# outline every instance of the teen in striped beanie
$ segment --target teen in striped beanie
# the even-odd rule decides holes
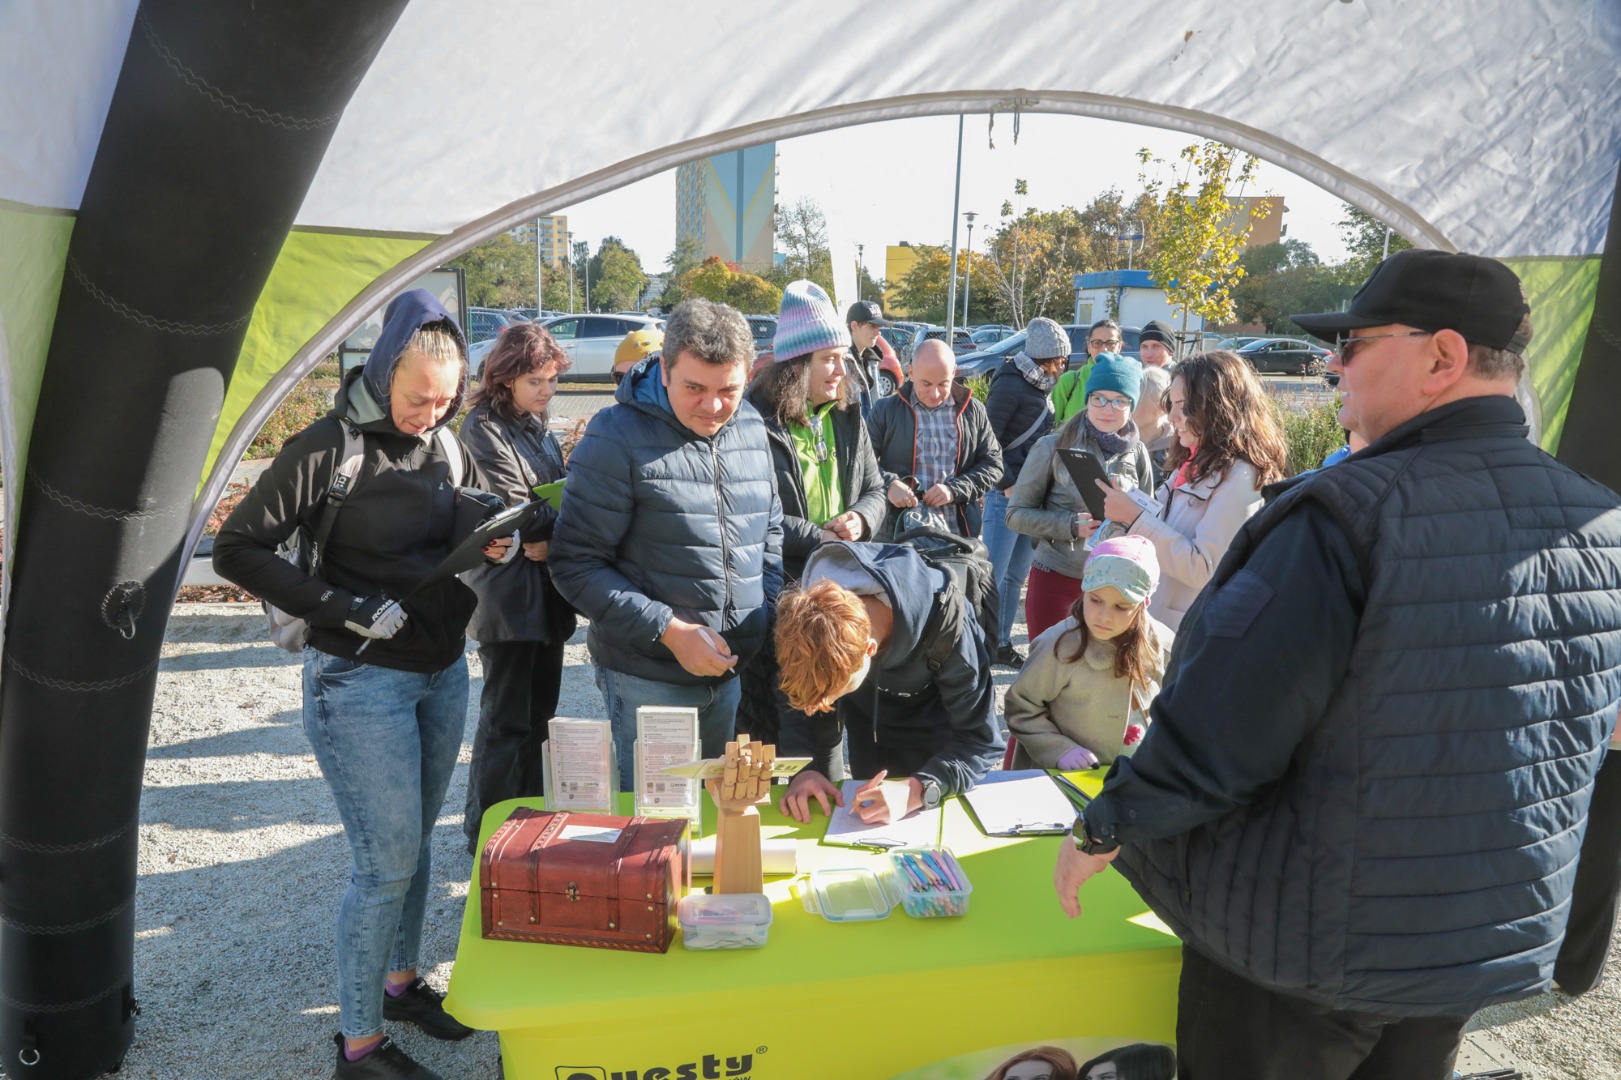
[[[848,328],[840,319],[828,294],[818,285],[808,280],[795,280],[784,289],[773,347],[774,360],[779,363],[808,355],[820,349],[835,347],[848,349],[852,343]]]

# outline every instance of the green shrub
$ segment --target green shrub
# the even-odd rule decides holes
[[[1288,474],[1292,476],[1320,466],[1326,456],[1344,444],[1345,434],[1337,419],[1338,403],[1337,398],[1328,401],[1299,402],[1273,395],[1273,406],[1284,431],[1288,447]]]
[[[988,396],[991,380],[988,375],[981,375],[965,380],[965,384],[974,399],[984,402]]]
[[[332,391],[301,380],[275,409],[248,448],[244,456],[248,460],[271,458],[278,454],[287,439],[301,431],[330,410],[332,403]]]

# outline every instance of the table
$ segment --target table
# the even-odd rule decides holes
[[[980,1080],[1017,1048],[1047,1043],[1065,1046],[1080,1060],[1111,1047],[1138,1041],[1173,1042],[1180,944],[1149,912],[1124,879],[1110,869],[1082,887],[1083,917],[1069,922],[1059,908],[1050,880],[1059,837],[986,838],[957,799],[944,802],[941,833],[974,884],[969,913],[961,918],[912,919],[898,909],[881,922],[832,924],[803,910],[792,878],[767,878],[774,919],[767,947],[757,950],[702,952],[684,950],[679,937],[666,955],[486,940],[481,937],[478,881],[473,880],[445,1007],[465,1024],[499,1032],[508,1080],[786,1080],[799,1077],[941,1077]],[[763,836],[799,842],[799,869],[879,864],[882,854],[818,844],[827,821],[818,812],[803,826],[762,805]],[[517,805],[541,806],[535,799],[500,803],[485,814],[481,844]],[[1095,791],[1103,772],[1076,776]]]

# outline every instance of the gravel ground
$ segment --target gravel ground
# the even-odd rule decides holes
[[[157,688],[141,815],[135,978],[142,1014],[121,1078],[175,1080],[330,1076],[337,1016],[331,934],[348,863],[336,812],[301,730],[299,665],[265,640],[258,606],[231,604],[178,605],[171,619]],[[1480,1025],[1507,1057],[1540,1080],[1610,1080],[1621,1075],[1621,1025],[1616,1024],[1621,983],[1615,971],[1600,989],[1577,1001],[1556,993],[1487,1011]],[[442,988],[449,979],[471,869],[459,822],[475,715],[470,707],[464,745],[434,840],[434,871],[424,944],[423,974]],[[397,1036],[410,1053],[452,1080],[495,1080],[500,1076],[496,1035],[484,1032],[458,1044],[439,1043],[408,1027]],[[581,632],[568,646],[560,712],[566,715],[602,714]],[[476,703],[481,677],[476,654],[470,654]],[[1013,677],[999,668],[997,682],[1003,691]]]

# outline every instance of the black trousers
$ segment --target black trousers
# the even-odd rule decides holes
[[[1617,918],[1618,903],[1621,899],[1621,752],[1610,751],[1597,774],[1572,895],[1570,915],[1565,937],[1555,962],[1554,977],[1560,989],[1575,996],[1592,989],[1601,979]]]
[[[1177,1029],[1180,1080],[1450,1080],[1467,1016],[1403,1017],[1330,1010],[1261,986],[1215,964],[1196,950],[1184,944]]]
[[[541,746],[548,736],[548,721],[556,715],[563,663],[564,642],[552,644],[536,642],[488,643],[478,649],[485,673],[469,774],[464,826],[470,849],[476,843],[483,814],[491,805],[512,798],[543,795]]]

